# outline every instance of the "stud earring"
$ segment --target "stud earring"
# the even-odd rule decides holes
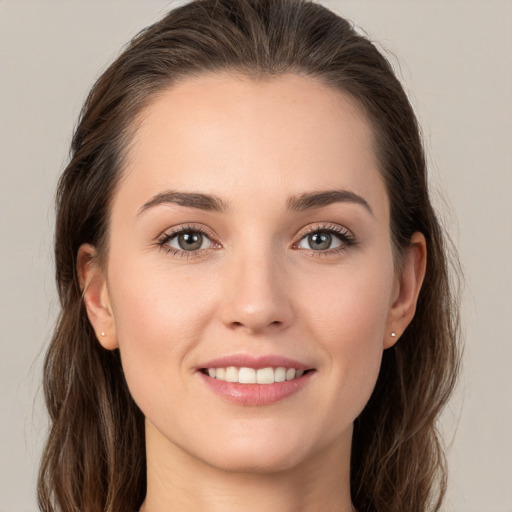
[[[397,335],[396,336],[396,332],[393,331],[392,333],[391,331],[391,337],[395,338]]]
[[[105,332],[101,332],[101,336],[103,337],[107,336],[105,334]]]

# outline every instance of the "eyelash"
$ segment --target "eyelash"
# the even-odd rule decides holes
[[[206,230],[200,226],[188,225],[184,225],[165,233],[158,239],[157,244],[160,248],[176,257],[184,259],[190,259],[195,257],[199,257],[212,250],[218,249],[221,245],[213,240],[214,237]],[[299,233],[299,240],[291,246],[298,250],[305,250],[296,248],[300,244],[304,238],[315,233],[327,233],[336,236],[341,242],[340,247],[323,251],[316,251],[310,248],[309,251],[314,257],[331,256],[339,254],[343,252],[348,248],[354,246],[358,243],[354,235],[347,229],[335,224],[323,224],[305,230]],[[198,233],[210,240],[213,246],[206,249],[200,249],[191,251],[187,251],[171,247],[167,244],[182,233]]]

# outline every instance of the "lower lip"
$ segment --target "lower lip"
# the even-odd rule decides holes
[[[274,404],[301,391],[310,381],[314,371],[309,371],[300,377],[292,380],[270,384],[247,384],[233,383],[213,378],[201,372],[198,373],[208,387],[215,393],[222,398],[234,404],[246,406],[261,406]]]

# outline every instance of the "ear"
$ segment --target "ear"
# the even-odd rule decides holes
[[[82,291],[82,295],[88,316],[98,339],[101,345],[108,350],[112,350],[118,347],[114,317],[108,292],[107,281],[105,273],[98,263],[97,252],[94,246],[88,244],[84,244],[79,247],[77,258],[77,270],[80,287]]]
[[[425,236],[421,233],[416,231],[411,238],[410,246],[403,255],[402,269],[400,275],[396,277],[393,293],[392,304],[388,319],[388,324],[384,342],[384,349],[388,348],[394,345],[411,321],[414,316],[419,293],[425,276],[426,268],[427,250]],[[396,332],[396,336],[391,335]]]

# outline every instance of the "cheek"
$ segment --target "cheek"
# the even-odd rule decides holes
[[[152,393],[174,394],[178,396],[185,380],[182,373],[188,369],[187,358],[201,339],[213,309],[211,294],[204,286],[200,280],[191,280],[177,271],[170,272],[165,266],[141,265],[136,262],[119,261],[109,273],[111,284],[110,294],[116,325],[116,332],[126,378],[134,399],[144,409],[153,400]],[[135,280],[125,276],[138,276]]]
[[[140,262],[121,261],[109,273],[112,286],[110,292],[112,300],[118,337],[121,345],[138,344],[157,349],[159,344],[178,348],[185,342],[189,343],[202,328],[206,317],[206,310],[212,309],[209,289],[205,286],[206,280],[197,278],[185,269],[168,269],[164,263],[152,264],[141,258]]]
[[[378,262],[373,265],[354,265],[332,270],[324,276],[310,274],[304,277],[300,302],[304,305],[301,314],[309,318],[322,332],[322,338],[331,341],[336,348],[339,343],[364,347],[379,342],[382,348],[383,335],[391,305],[391,297],[394,277],[392,262]]]
[[[351,411],[354,417],[358,415],[368,400],[373,390],[379,372],[391,299],[392,288],[394,275],[392,261],[387,262],[378,262],[374,265],[347,268],[346,271],[333,272],[329,279],[323,281],[325,285],[322,289],[313,286],[315,282],[305,283],[307,288],[317,290],[309,295],[307,306],[302,313],[307,320],[309,330],[325,353],[331,380],[334,385],[331,396],[326,399],[340,404],[339,410]]]

